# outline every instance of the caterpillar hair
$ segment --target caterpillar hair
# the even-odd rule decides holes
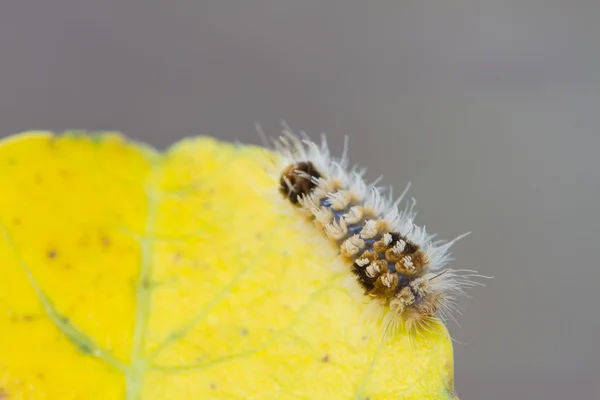
[[[382,189],[375,184],[367,184],[363,178],[364,170],[353,167],[349,168],[346,150],[340,159],[332,158],[324,136],[319,146],[305,135],[299,137],[286,128],[280,138],[273,143],[278,154],[279,188],[280,193],[317,225],[326,237],[338,246],[340,255],[347,261],[349,270],[367,298],[383,307],[384,314],[383,321],[384,331],[388,333],[402,326],[409,331],[424,329],[436,316],[445,321],[458,307],[456,302],[458,297],[465,294],[465,289],[480,284],[473,279],[481,276],[474,271],[445,268],[452,259],[449,248],[468,232],[450,241],[434,240],[435,236],[414,223],[415,215],[415,200],[404,201],[408,186],[397,199],[382,195]]]

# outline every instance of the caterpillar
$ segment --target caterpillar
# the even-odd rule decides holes
[[[324,134],[320,145],[310,140],[304,133],[301,138],[285,128],[282,136],[273,143],[279,158],[279,192],[318,226],[325,236],[335,244],[353,276],[367,299],[380,305],[384,310],[383,324],[386,333],[402,326],[408,331],[417,331],[424,328],[438,316],[444,323],[448,317],[454,319],[452,312],[458,308],[457,298],[465,293],[465,288],[481,284],[473,278],[483,277],[475,271],[445,268],[452,259],[449,249],[458,240],[470,233],[463,234],[450,241],[434,240],[435,235],[427,233],[425,228],[415,224],[415,199],[403,201],[409,185],[397,199],[382,194],[382,189],[374,184],[367,184],[363,177],[365,170],[357,167],[348,168],[347,150],[339,159],[332,158]],[[405,205],[401,210],[399,206],[404,201]]]

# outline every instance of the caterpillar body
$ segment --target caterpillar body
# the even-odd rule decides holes
[[[302,139],[286,129],[283,135],[274,143],[280,162],[279,192],[316,224],[327,238],[338,246],[340,255],[345,259],[353,276],[367,298],[383,307],[385,314],[383,321],[386,333],[403,325],[409,332],[424,328],[438,315],[444,322],[458,306],[456,302],[457,297],[464,294],[465,288],[481,284],[472,279],[481,276],[470,270],[457,270],[444,267],[452,260],[449,250],[453,243],[468,234],[462,235],[451,241],[434,241],[435,236],[426,232],[425,228],[415,224],[414,199],[399,209],[408,188],[397,199],[382,195],[382,189],[374,184],[367,184],[363,178],[364,171],[355,167],[349,169],[346,153],[339,159],[331,158],[324,135],[320,146],[304,135]]]

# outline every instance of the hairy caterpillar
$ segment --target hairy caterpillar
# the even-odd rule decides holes
[[[385,332],[396,329],[402,324],[409,332],[422,329],[438,315],[444,322],[447,317],[453,318],[452,311],[457,307],[456,298],[465,294],[463,289],[480,284],[472,279],[480,276],[473,271],[444,268],[451,259],[449,250],[453,243],[469,233],[462,235],[451,241],[434,241],[435,236],[426,232],[425,228],[414,224],[414,198],[402,209],[398,209],[408,188],[397,200],[381,194],[381,189],[374,184],[367,184],[363,178],[364,169],[349,168],[346,151],[340,159],[331,158],[324,135],[320,146],[304,135],[302,139],[286,129],[281,137],[273,143],[280,159],[279,192],[302,211],[322,230],[323,234],[336,244],[342,257],[347,261],[349,269],[367,297],[384,308],[385,315],[383,321]]]

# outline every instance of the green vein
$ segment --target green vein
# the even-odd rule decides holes
[[[178,329],[174,331],[150,354],[149,359],[152,360],[158,356],[162,351],[176,341],[184,337],[205,318],[208,313],[224,298],[230,293],[232,288],[240,281],[249,270],[251,266],[256,265],[258,260],[263,257],[264,250],[270,245],[270,241],[269,238],[263,240],[263,244],[255,257],[242,268],[238,272],[227,284],[223,286],[209,302],[204,306],[196,316]],[[279,230],[271,232],[270,237],[275,235]]]
[[[4,224],[0,223],[0,229],[2,232],[5,240],[15,257],[19,265],[26,276],[31,286],[34,290],[48,317],[63,334],[82,352],[99,358],[108,364],[123,372],[127,371],[127,366],[107,351],[103,349],[97,344],[83,331],[69,321],[69,319],[60,313],[38,284],[29,267],[24,261],[20,253],[17,249],[10,235],[6,229]]]
[[[247,265],[243,268],[232,278],[230,282],[225,285],[200,311],[195,317],[190,320],[184,325],[170,334],[155,350],[151,352],[149,359],[152,360],[157,356],[166,348],[176,341],[184,337],[205,318],[208,313],[225,297],[229,294],[231,290],[241,279],[254,263],[247,263]]]
[[[326,291],[331,288],[333,283],[344,274],[334,274],[329,280],[318,289],[310,295],[305,303],[300,308],[291,322],[287,326],[276,332],[268,339],[257,346],[245,351],[217,358],[205,363],[201,363],[179,366],[163,366],[154,364],[150,365],[152,369],[168,373],[175,373],[185,371],[205,369],[230,361],[246,358],[265,348],[277,339],[292,329],[308,307],[321,295]]]
[[[154,234],[159,200],[157,191],[153,187],[148,187],[148,182],[145,190],[147,201],[147,215],[144,235],[140,241],[141,259],[140,272],[136,292],[136,311],[132,350],[130,360],[131,366],[126,375],[126,400],[132,400],[139,399],[143,377],[147,367],[144,351],[146,340],[146,336],[151,306],[151,297],[152,289],[148,283],[151,279],[153,262]],[[149,179],[154,179],[157,168],[155,164],[150,174]]]
[[[381,339],[377,349],[369,366],[369,367],[359,383],[356,393],[353,400],[363,400],[364,396],[364,390],[369,378],[373,372],[374,368],[384,346],[386,341],[385,339]]]

